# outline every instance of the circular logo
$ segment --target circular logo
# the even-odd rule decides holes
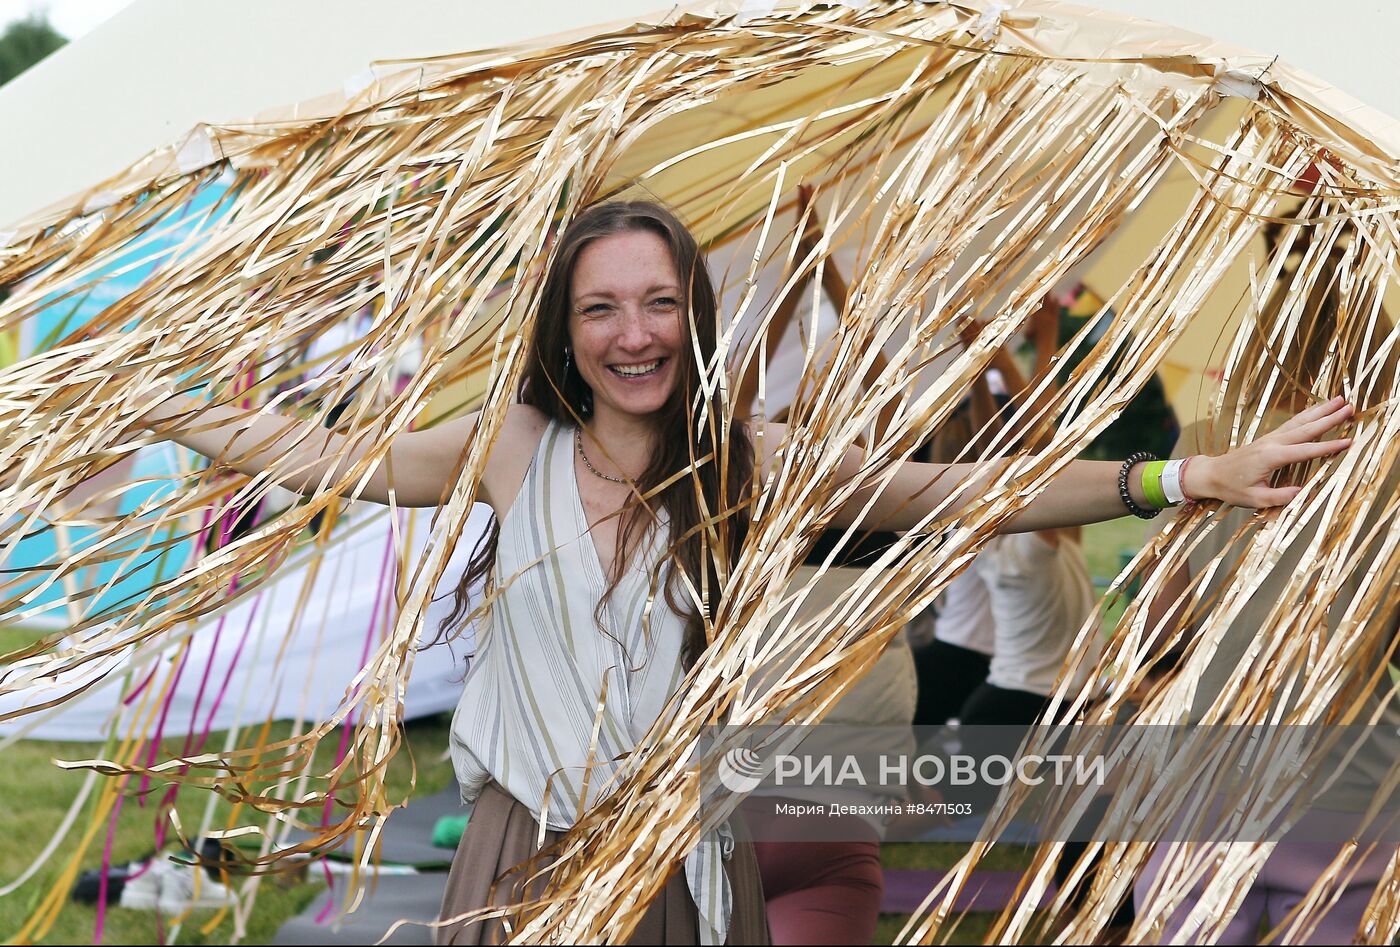
[[[755,751],[747,747],[737,747],[728,751],[720,761],[718,768],[719,780],[725,788],[735,793],[747,793],[756,788],[762,781],[767,771],[762,757]]]

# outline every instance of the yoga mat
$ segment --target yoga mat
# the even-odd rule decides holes
[[[440,816],[465,814],[466,808],[460,799],[458,786],[454,780],[448,787],[433,795],[413,799],[406,808],[391,814],[380,837],[379,854],[380,863],[411,866],[424,870],[447,870],[455,850],[433,846],[431,842],[434,826]],[[355,838],[351,836],[336,849],[326,853],[329,857],[352,858]],[[294,843],[312,837],[306,832],[294,831],[289,834],[289,840]]]

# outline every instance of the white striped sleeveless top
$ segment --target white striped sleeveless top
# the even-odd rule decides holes
[[[451,726],[451,753],[464,800],[472,801],[492,778],[539,819],[548,790],[547,829],[564,830],[573,825],[580,808],[586,766],[593,764],[587,783],[589,806],[616,783],[614,760],[635,747],[684,677],[680,654],[684,623],[668,606],[660,585],[653,599],[651,572],[667,545],[664,528],[652,530],[602,612],[596,609],[608,582],[591,536],[575,473],[572,427],[551,421],[545,430],[517,498],[501,521],[494,576],[499,593],[483,625]],[[685,861],[685,876],[699,915],[701,944],[724,943],[733,897],[721,864],[732,843],[726,833],[711,831]],[[605,676],[607,688],[594,756],[589,756]]]

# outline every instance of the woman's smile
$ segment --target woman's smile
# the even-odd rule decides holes
[[[616,364],[608,366],[611,371],[625,378],[634,379],[648,377],[656,373],[666,362],[667,358],[659,358],[647,362],[627,364]]]

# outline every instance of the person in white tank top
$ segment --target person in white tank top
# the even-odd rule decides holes
[[[994,625],[994,642],[987,682],[995,687],[1049,697],[1077,635],[1094,608],[1095,597],[1080,539],[1067,530],[1057,535],[1051,531],[997,536],[988,543],[972,567],[986,587]],[[1098,638],[1089,638],[1090,648],[1101,650]]]

